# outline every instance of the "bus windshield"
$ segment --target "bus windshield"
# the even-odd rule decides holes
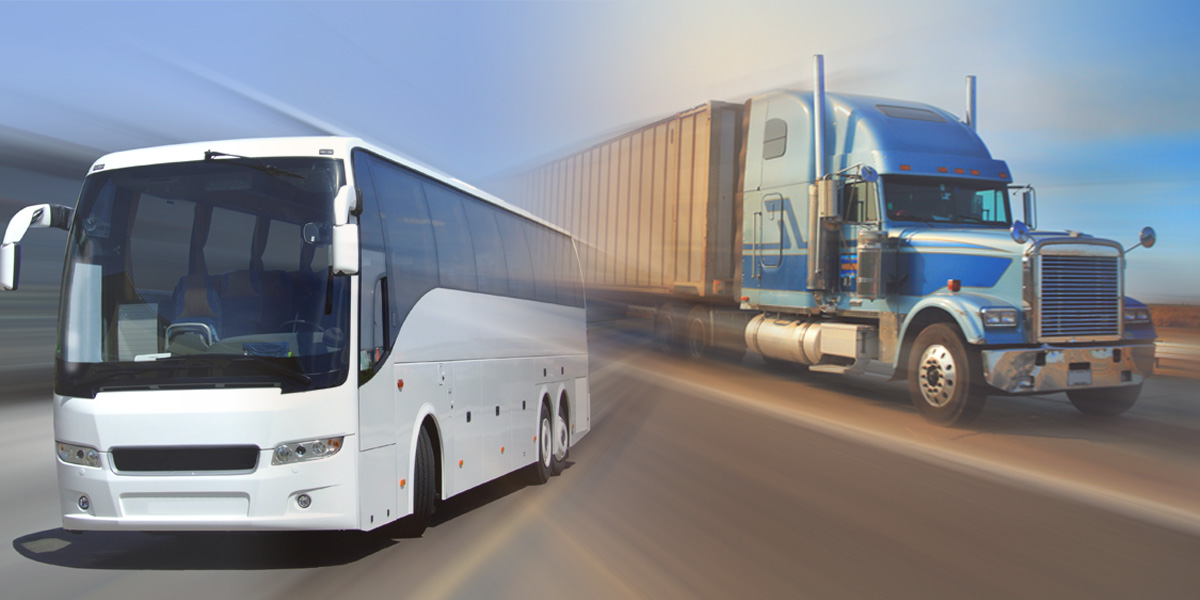
[[[883,187],[888,219],[896,221],[914,221],[932,223],[972,224],[1008,228],[1011,224],[1006,184],[983,181],[930,177],[888,175],[883,177]]]
[[[264,386],[280,387],[284,393],[333,386],[342,383],[348,374],[349,278],[332,274],[328,259],[328,232],[333,220],[333,198],[345,179],[342,161],[323,158],[245,158],[214,153],[208,160],[134,167],[94,173],[86,179],[70,232],[63,280],[56,362],[55,391],[62,395],[92,397],[107,390]]]

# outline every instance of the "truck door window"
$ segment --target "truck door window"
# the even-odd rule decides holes
[[[787,123],[782,119],[774,118],[767,121],[765,125],[763,156],[764,160],[774,159],[782,156],[786,153],[787,130]]]

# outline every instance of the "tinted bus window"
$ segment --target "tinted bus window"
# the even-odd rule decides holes
[[[373,157],[370,162],[387,245],[388,269],[389,338],[394,339],[408,314],[419,299],[439,284],[438,259],[430,215],[420,181],[413,173]]]
[[[474,246],[476,270],[480,292],[501,295],[509,295],[508,271],[501,236],[496,220],[496,209],[481,202],[471,199],[464,199],[464,206]]]
[[[476,292],[478,288],[476,276],[475,253],[463,205],[463,199],[459,194],[437,185],[426,183],[424,189],[428,202],[434,236],[436,243],[441,286]]]
[[[531,253],[524,233],[523,220],[510,214],[504,213],[498,213],[496,217],[501,232],[509,278],[509,294],[515,297],[532,300],[536,298]]]

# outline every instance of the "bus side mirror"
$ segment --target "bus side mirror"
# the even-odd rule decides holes
[[[68,230],[73,212],[71,208],[59,205],[41,204],[26,207],[17,212],[9,222],[0,246],[0,290],[16,290],[19,282],[21,253],[20,242],[28,229],[53,227]]]
[[[12,243],[0,245],[0,290],[7,291],[17,289],[19,281],[21,252],[19,243]]]
[[[359,273],[359,233],[357,224],[347,223],[348,224],[335,225],[332,229],[332,237],[330,249],[330,262],[334,275],[353,275]]]

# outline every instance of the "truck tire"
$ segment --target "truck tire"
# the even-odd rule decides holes
[[[1068,391],[1067,396],[1071,403],[1081,412],[1089,416],[1106,417],[1114,417],[1127,411],[1136,403],[1141,391],[1142,383],[1133,386],[1110,388],[1078,390]]]
[[[922,330],[915,339],[908,362],[908,380],[911,400],[923,417],[933,422],[945,425],[964,425],[976,418],[982,410],[987,397],[980,388],[982,376],[977,353],[968,348],[955,327],[945,323],[935,323]]]
[[[698,307],[691,311],[688,317],[686,327],[686,334],[684,338],[684,346],[687,357],[694,360],[710,358],[712,354],[712,347],[709,341],[709,327],[705,318],[707,312],[703,309]]]
[[[420,538],[432,520],[436,498],[436,475],[434,450],[427,431],[423,426],[419,434],[414,462],[413,485],[413,511],[411,515],[395,522],[391,528],[390,535],[401,538]]]
[[[679,347],[679,316],[675,310],[669,306],[664,306],[657,311],[654,324],[654,342],[657,349],[661,352],[671,354],[675,353]]]

